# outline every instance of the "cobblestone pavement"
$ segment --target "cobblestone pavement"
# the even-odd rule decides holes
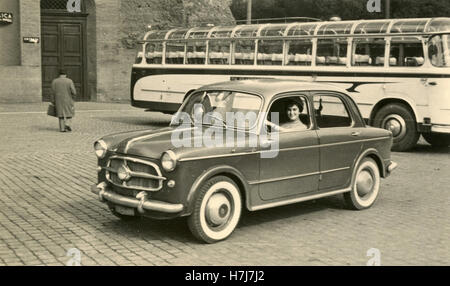
[[[254,212],[245,212],[238,228],[228,240],[212,245],[201,244],[192,237],[184,219],[165,221],[142,220],[138,222],[128,223],[115,218],[89,190],[90,185],[96,182],[96,160],[91,144],[102,135],[126,130],[161,127],[168,124],[170,116],[157,113],[145,113],[126,104],[78,103],[73,133],[59,133],[56,119],[45,116],[46,104],[2,105],[0,111],[0,265],[64,265],[70,260],[66,252],[73,247],[81,250],[81,265],[365,265],[369,259],[366,252],[373,247],[380,250],[382,265],[448,265],[450,261],[450,207],[449,200],[450,172],[450,155],[448,150],[438,152],[422,141],[414,151],[409,153],[393,153],[393,158],[400,166],[389,179],[382,181],[380,197],[373,208],[363,211],[345,210],[341,196]]]

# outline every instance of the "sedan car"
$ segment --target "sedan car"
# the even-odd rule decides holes
[[[356,104],[344,90],[325,84],[265,79],[255,80],[232,81],[205,86],[192,93],[185,101],[167,128],[127,132],[105,136],[93,144],[98,158],[98,183],[90,189],[101,201],[107,204],[113,214],[124,220],[132,219],[143,216],[156,219],[164,219],[187,216],[188,225],[193,235],[204,242],[211,243],[226,239],[232,234],[240,220],[243,208],[253,211],[341,194],[350,208],[360,210],[371,207],[377,199],[380,189],[380,178],[386,178],[398,165],[389,158],[393,137],[390,131],[366,126]]]

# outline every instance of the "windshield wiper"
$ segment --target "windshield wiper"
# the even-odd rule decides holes
[[[212,113],[208,112],[207,114],[206,112],[206,116],[207,116],[219,121],[220,122],[221,122],[223,127],[227,127],[226,121],[221,118],[216,116]],[[207,124],[210,125],[214,126],[214,124]],[[204,121],[203,123],[205,123]]]

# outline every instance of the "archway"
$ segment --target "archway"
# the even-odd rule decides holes
[[[89,86],[96,86],[95,58],[96,54],[95,43],[95,5],[94,0],[40,0],[41,16],[41,37],[42,41],[41,45],[42,67],[42,97],[43,101],[49,101],[51,93],[51,81],[58,76],[58,69],[63,68],[67,70],[68,75],[74,82],[77,92],[76,101],[89,101],[95,98],[95,87],[93,91]],[[70,8],[68,2],[73,5]],[[91,17],[89,11],[93,14]]]

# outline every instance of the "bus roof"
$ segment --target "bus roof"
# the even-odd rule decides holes
[[[231,26],[198,27],[188,28],[179,28],[168,30],[151,30],[145,35],[144,40],[156,40],[197,39],[195,38],[212,39],[262,37],[301,36],[340,35],[344,36],[353,35],[399,34],[412,33],[435,33],[450,32],[450,18],[445,18],[416,18],[394,19],[362,20],[340,21],[308,22],[301,22],[287,23],[239,25]]]
[[[198,89],[199,91],[210,90],[226,90],[260,94],[267,99],[269,99],[278,94],[299,91],[334,91],[342,93],[347,93],[344,89],[338,87],[332,84],[305,81],[295,80],[289,80],[269,78],[263,79],[250,79],[230,81],[221,82],[208,85],[206,85]]]

